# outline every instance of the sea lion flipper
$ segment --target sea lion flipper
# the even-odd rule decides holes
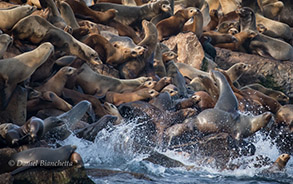
[[[12,176],[17,174],[28,169],[32,168],[34,166],[24,166],[19,168],[18,168],[11,172],[11,174]]]
[[[1,100],[0,105],[1,105],[0,109],[2,110],[6,109],[7,106],[9,102],[13,92],[16,86],[17,85],[8,85],[3,89],[0,88],[0,94],[1,98],[0,96]]]

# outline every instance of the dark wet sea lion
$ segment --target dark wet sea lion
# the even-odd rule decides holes
[[[26,169],[28,169],[32,167],[33,166],[29,166],[30,162],[32,163],[34,162],[37,164],[34,166],[38,166],[46,167],[45,163],[43,163],[44,165],[42,166],[42,162],[46,161],[49,165],[49,167],[53,167],[52,166],[51,164],[55,164],[59,161],[61,162],[65,161],[69,161],[71,154],[76,150],[76,146],[67,145],[56,149],[40,147],[38,148],[33,148],[17,153],[12,156],[12,160],[16,161],[15,162],[15,163],[19,163],[20,167],[12,172],[12,176]]]
[[[18,83],[22,82],[30,77],[35,70],[48,59],[48,58],[54,50],[54,49],[53,45],[47,42],[42,44],[34,50],[29,52],[24,53],[20,55],[16,56],[12,58],[4,59],[0,61],[0,74],[2,77],[3,86],[1,86],[1,108],[4,109],[7,105],[9,101],[11,95],[15,88]]]

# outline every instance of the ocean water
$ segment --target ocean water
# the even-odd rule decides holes
[[[175,183],[190,184],[192,183],[197,184],[228,184],[232,183],[243,184],[262,184],[293,183],[293,159],[290,159],[286,167],[285,171],[271,174],[261,174],[268,166],[257,168],[253,167],[253,161],[250,161],[258,155],[263,155],[269,158],[273,161],[281,154],[270,138],[263,134],[258,132],[251,138],[256,148],[256,152],[254,156],[243,156],[237,160],[232,161],[242,163],[247,160],[245,167],[241,167],[234,170],[227,170],[221,171],[210,166],[200,166],[189,160],[189,155],[167,150],[162,153],[173,159],[180,161],[186,165],[193,166],[195,168],[187,170],[185,167],[169,168],[143,160],[149,156],[145,153],[140,153],[134,150],[132,145],[136,136],[133,131],[137,125],[135,122],[130,122],[120,125],[114,128],[104,129],[97,135],[94,142],[90,142],[72,135],[65,140],[59,143],[62,145],[73,144],[78,147],[76,151],[82,156],[86,168],[93,168],[106,169],[118,171],[127,171],[108,176],[102,177],[89,176],[95,183],[102,184],[123,183],[128,184],[147,183],[166,183],[171,184]],[[128,173],[139,173],[145,176],[143,179],[136,177]]]

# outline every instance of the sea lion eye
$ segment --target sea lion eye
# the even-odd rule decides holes
[[[153,94],[154,92],[155,91],[150,91],[150,94]]]
[[[116,48],[119,48],[118,44],[116,42],[113,46]]]
[[[113,104],[109,105],[113,108],[115,108],[115,106]]]

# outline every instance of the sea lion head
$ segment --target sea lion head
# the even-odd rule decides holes
[[[277,159],[275,162],[275,164],[277,164],[279,168],[280,170],[281,168],[281,170],[285,168],[286,165],[290,158],[290,155],[288,154],[281,154]]]
[[[157,91],[153,89],[149,89],[148,92],[149,96],[152,98],[153,98],[159,95],[159,91],[158,93]]]
[[[67,66],[60,69],[67,77],[68,77],[72,76],[77,70],[78,69],[71,67]]]
[[[22,5],[23,9],[23,13],[27,14],[25,15],[29,15],[38,9],[36,8],[38,7],[34,6],[26,5]]]
[[[240,32],[238,30],[234,28],[231,28],[228,30],[228,34],[235,35],[236,34]]]
[[[36,117],[32,117],[29,124],[29,132],[30,136],[34,142],[37,138],[41,138],[42,134],[43,134],[44,126],[44,121],[41,119]]]
[[[156,3],[159,5],[161,11],[168,13],[171,13],[172,9],[171,10],[170,2],[167,0],[157,0],[159,1],[155,2]]]
[[[190,8],[186,8],[187,12],[187,17],[191,18],[192,17],[200,13],[200,10],[198,8],[192,7],[188,7]]]
[[[152,81],[145,81],[143,85],[144,87],[149,88],[154,88],[157,83],[158,82],[154,81],[150,80]]]
[[[169,61],[176,59],[178,56],[175,52],[171,51],[167,51],[166,53],[165,51],[162,55],[163,62],[166,63]]]

